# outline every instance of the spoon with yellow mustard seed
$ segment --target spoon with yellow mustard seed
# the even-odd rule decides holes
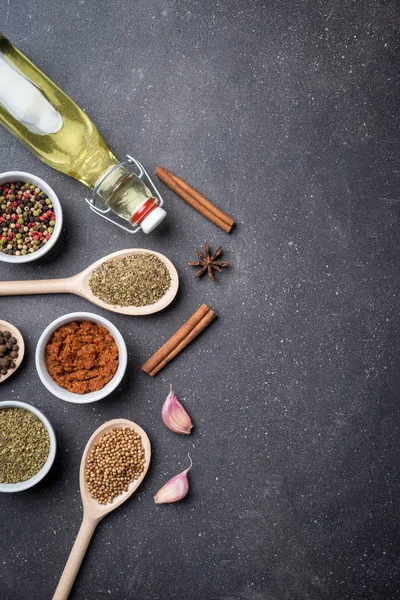
[[[112,253],[100,259],[73,277],[45,280],[6,281],[0,282],[0,296],[40,294],[71,293],[82,297],[99,307],[117,313],[137,316],[155,313],[167,307],[173,300],[178,290],[179,284],[178,274],[175,267],[167,257],[157,252],[145,249],[127,249]],[[170,277],[169,286],[159,299],[157,295],[154,302],[148,302],[147,298],[153,287],[152,280],[155,276],[150,270],[148,275],[141,278],[147,290],[144,299],[145,304],[140,306],[134,305],[119,305],[111,300],[107,302],[96,295],[91,288],[91,281],[93,286],[93,280],[97,278],[98,287],[103,290],[109,285],[114,289],[113,293],[120,295],[120,288],[122,288],[122,280],[125,276],[124,272],[120,273],[121,262],[118,269],[109,268],[116,264],[114,259],[125,259],[142,255],[151,255],[160,261],[166,268]],[[131,288],[132,279],[126,280]],[[140,297],[140,288],[137,293]],[[151,270],[151,266],[146,268]]]
[[[100,520],[127,500],[137,489],[143,480],[149,467],[151,454],[151,446],[148,436],[140,426],[129,420],[120,418],[109,421],[98,428],[90,438],[83,453],[80,469],[80,489],[83,507],[83,518],[81,526],[52,600],[66,600],[70,592],[95,529]],[[137,478],[128,482],[136,474]]]

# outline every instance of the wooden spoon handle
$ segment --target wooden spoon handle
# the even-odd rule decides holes
[[[36,280],[14,281],[6,281],[0,282],[0,296],[17,295],[40,294],[63,293],[74,293],[74,287],[75,277],[65,278],[47,280]]]
[[[53,597],[53,600],[67,600],[72,587],[93,534],[98,522],[98,521],[84,515],[82,523],[74,544]]]

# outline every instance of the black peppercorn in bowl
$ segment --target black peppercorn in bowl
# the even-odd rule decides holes
[[[63,219],[61,204],[54,190],[42,179],[32,174],[20,171],[8,171],[0,174],[0,261],[17,264],[29,262],[40,258],[54,246],[61,232]]]
[[[5,452],[0,452],[0,492],[10,493],[23,491],[32,487],[42,480],[49,471],[54,461],[56,450],[56,438],[52,425],[41,411],[29,404],[18,401],[2,401],[0,405],[0,424],[1,446]]]
[[[15,373],[21,364],[24,356],[25,348],[24,340],[20,331],[12,324],[4,320],[0,320],[0,384],[7,380],[13,373]]]

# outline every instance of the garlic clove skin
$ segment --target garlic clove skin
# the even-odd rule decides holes
[[[170,479],[157,493],[154,497],[155,504],[172,503],[181,500],[186,496],[189,490],[189,483],[187,475],[193,465],[189,455],[191,463],[187,469]]]
[[[181,434],[189,435],[193,426],[189,415],[180,402],[172,390],[172,384],[171,386],[170,392],[165,401],[162,408],[162,419],[166,426],[172,431]]]
[[[159,504],[176,502],[182,499],[187,495],[189,488],[189,484],[187,476],[185,471],[171,479],[162,487],[154,497],[155,504]]]

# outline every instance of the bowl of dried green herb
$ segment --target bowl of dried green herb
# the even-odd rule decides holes
[[[2,401],[0,405],[0,492],[6,493],[23,491],[34,486],[43,479],[50,469],[54,461],[56,450],[56,440],[54,431],[48,419],[36,408],[26,403],[18,401]]]

